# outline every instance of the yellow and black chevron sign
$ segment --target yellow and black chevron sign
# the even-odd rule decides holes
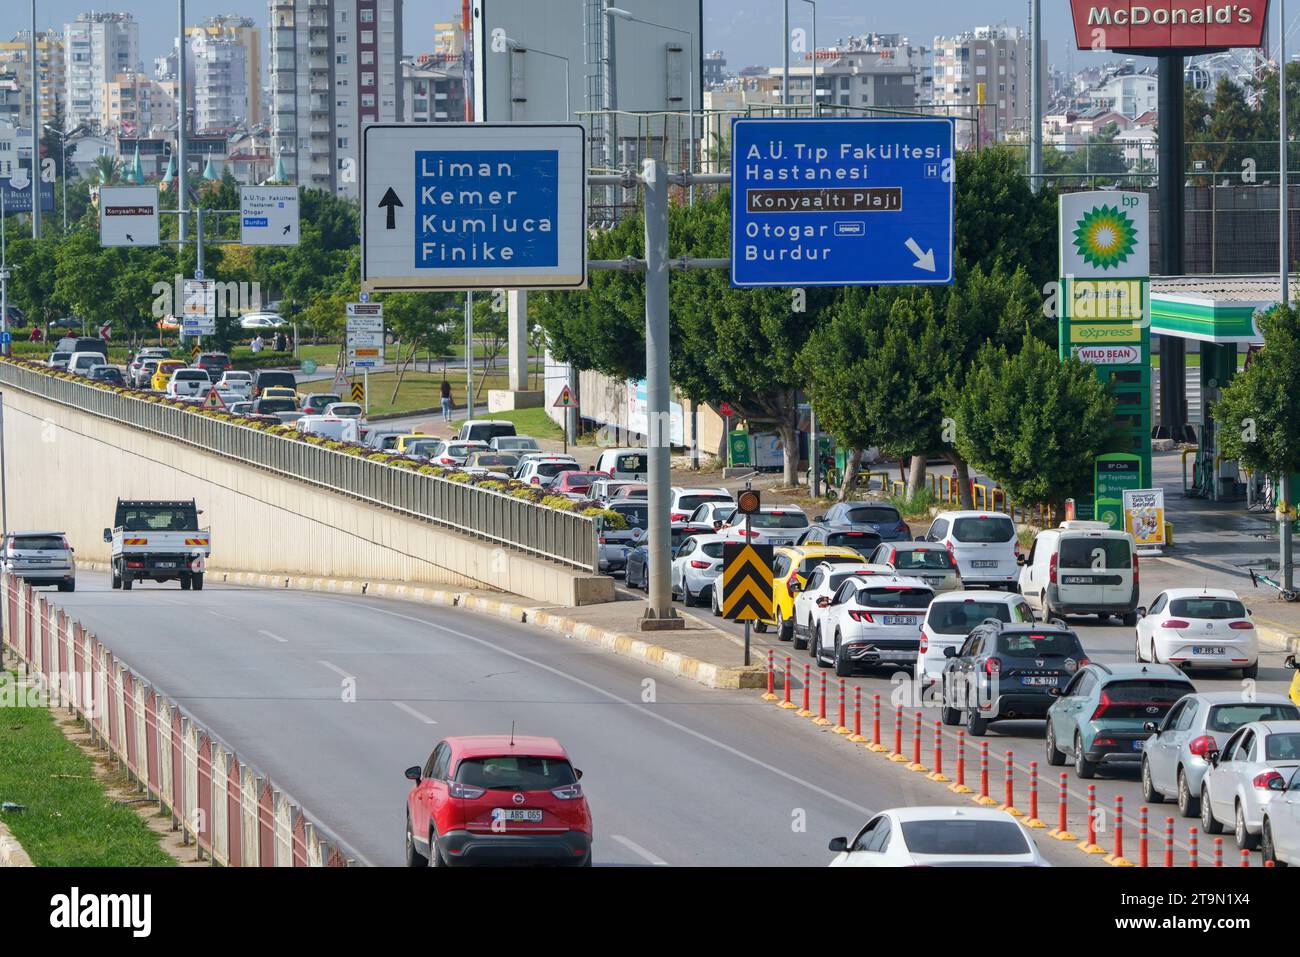
[[[724,543],[722,582],[722,609],[724,618],[735,621],[772,620],[772,570],[773,548],[769,545],[754,545],[742,543]]]

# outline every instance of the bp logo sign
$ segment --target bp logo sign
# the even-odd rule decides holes
[[[1125,211],[1109,205],[1101,205],[1090,210],[1077,220],[1073,243],[1084,262],[1104,270],[1117,269],[1128,262],[1136,247],[1136,229],[1133,221]]]
[[[1062,194],[1059,199],[1059,230],[1060,276],[1065,280],[1114,279],[1146,279],[1150,271],[1149,206],[1145,193],[1114,191],[1091,191]]]

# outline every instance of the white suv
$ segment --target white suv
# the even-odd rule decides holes
[[[1004,513],[973,511],[945,511],[937,514],[925,537],[926,541],[941,544],[948,549],[956,563],[962,582],[967,586],[980,585],[1009,590],[1014,589],[1020,573],[1018,562],[1019,552],[1016,528],[1010,517]]]
[[[1030,606],[1022,596],[1010,593],[957,590],[936,595],[929,608],[921,630],[921,640],[917,658],[915,676],[923,692],[940,681],[946,660],[945,649],[960,647],[971,630],[988,618],[994,618],[1007,623],[1028,623],[1035,620]]]
[[[209,374],[206,370],[195,368],[180,368],[175,371],[168,383],[166,391],[167,395],[177,397],[192,397],[206,395],[212,386]]]
[[[860,577],[855,575],[842,583],[826,610],[819,641],[815,634],[813,656],[819,666],[834,665],[836,676],[849,677],[856,667],[913,666],[919,649],[922,622],[933,595],[932,589],[920,579],[895,576],[873,576]]]

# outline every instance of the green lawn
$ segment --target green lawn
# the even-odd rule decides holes
[[[403,379],[396,401],[392,401],[397,374],[393,371],[369,375],[369,415],[413,412],[420,409],[440,409],[440,389],[442,378],[441,373],[407,372]],[[505,389],[508,384],[508,376],[502,372],[487,377],[480,390],[478,374],[475,376],[476,404],[481,408],[485,407],[488,389]],[[465,382],[463,374],[448,376],[452,389],[453,404],[459,409],[465,406]],[[323,379],[300,384],[299,391],[305,394],[333,391],[333,379]],[[361,381],[362,377],[358,374],[349,381]]]
[[[491,413],[490,418],[510,421],[514,423],[519,434],[531,436],[540,439],[562,440],[564,435],[563,430],[548,417],[544,408],[533,408],[509,412]]]
[[[4,813],[4,821],[38,867],[174,866],[175,861],[160,848],[158,837],[131,807],[115,806],[94,774],[91,760],[63,735],[47,710],[38,708],[4,708],[0,715],[0,799],[26,806],[22,813]]]

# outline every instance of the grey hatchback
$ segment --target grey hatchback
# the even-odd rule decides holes
[[[5,534],[0,552],[0,565],[6,573],[17,577],[33,585],[56,585],[59,591],[74,591],[76,570],[74,552],[62,531],[24,531]]]

